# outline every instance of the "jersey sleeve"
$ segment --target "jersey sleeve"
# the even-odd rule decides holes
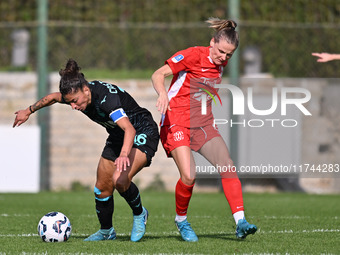
[[[111,119],[115,122],[116,122],[125,117],[127,117],[127,116],[124,110],[122,109],[124,108],[119,108],[115,110],[110,113],[110,115],[109,115]]]
[[[194,47],[177,52],[177,53],[173,55],[173,56],[164,62],[169,65],[173,73],[174,74],[178,73],[181,71],[186,71],[192,68],[199,60],[198,56],[195,51]]]
[[[112,84],[107,83],[99,81],[95,81],[91,83],[97,83],[95,87],[96,93],[96,97],[98,101],[99,108],[110,118],[115,122],[116,122],[122,118],[127,116],[123,108],[119,94],[124,92],[119,87]]]
[[[114,122],[116,122],[120,120],[121,118],[126,117],[127,117],[127,115],[124,110],[119,96],[117,92],[117,94],[113,94],[109,93],[105,95],[101,101],[100,108],[102,108]]]

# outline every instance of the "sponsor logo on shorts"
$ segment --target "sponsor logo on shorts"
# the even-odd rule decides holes
[[[174,141],[178,142],[176,141],[180,141],[184,139],[184,135],[183,131],[178,131],[173,134],[174,140]]]

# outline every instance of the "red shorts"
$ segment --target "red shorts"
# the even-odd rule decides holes
[[[175,125],[170,126],[162,126],[160,132],[160,137],[163,147],[165,150],[168,157],[171,157],[171,151],[178,147],[183,146],[189,146],[192,150],[197,151],[207,142],[213,138],[221,136],[216,126],[216,129],[211,125],[202,127],[194,128],[188,128]]]

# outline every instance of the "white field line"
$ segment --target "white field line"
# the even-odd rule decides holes
[[[319,233],[339,233],[340,229],[319,229],[305,230],[301,230],[295,231],[297,230],[288,229],[272,231],[263,230],[259,229],[256,234],[296,234]],[[273,216],[265,215],[260,217],[256,216],[251,216],[247,218],[263,218],[269,220],[300,220],[311,219],[311,216],[300,216],[296,215],[286,216]],[[146,233],[146,235],[151,236],[163,236],[180,235],[176,230],[172,232],[154,232]],[[1,234],[0,232],[0,237],[27,237],[38,236],[38,234],[33,233],[11,234]],[[33,217],[29,214],[13,214],[1,213],[0,217]],[[224,235],[222,234],[228,235],[232,235],[235,233],[232,231],[223,231],[219,232],[203,232],[201,233],[197,232],[197,234],[208,234],[212,235],[217,234]],[[220,218],[216,216],[202,215],[204,216],[189,216],[192,218],[202,218],[206,219],[211,218]],[[172,216],[162,215],[156,215],[151,218],[167,218],[172,219]],[[85,237],[91,234],[72,234],[72,236],[79,237]],[[340,218],[337,216],[332,216],[328,217],[323,217],[326,219],[337,220]],[[116,216],[116,218],[121,219],[130,219],[130,216]],[[129,236],[131,233],[117,233],[117,236]],[[79,217],[97,217],[94,213],[93,215],[79,215]]]
[[[2,213],[4,214],[0,214],[0,217],[30,217],[33,215],[25,214],[12,214]]]
[[[263,218],[268,220],[272,219],[273,220],[300,220],[311,219],[314,217],[308,216],[303,216],[295,215],[285,216],[264,215],[260,216],[247,216],[247,220],[248,218],[250,219],[259,218],[259,219]],[[2,213],[1,215],[0,213],[0,217],[33,217],[32,215],[28,214],[12,214]],[[212,218],[212,219],[216,218],[220,219],[222,218],[217,216],[211,215],[203,215],[197,216],[193,215],[188,217],[192,218],[207,219]],[[156,219],[159,218],[171,218],[171,219],[175,216],[163,215],[151,215],[151,217]],[[339,216],[326,216],[328,217],[323,217],[324,219],[339,220],[340,218]],[[121,219],[129,219],[132,217],[128,216],[124,216],[116,215],[113,217]],[[88,215],[78,215],[79,218],[84,217],[97,217],[95,213],[94,214]]]

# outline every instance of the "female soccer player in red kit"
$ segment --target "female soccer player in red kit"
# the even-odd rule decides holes
[[[208,47],[192,47],[178,52],[168,59],[162,67],[155,71],[152,77],[152,83],[159,96],[156,105],[162,115],[161,132],[161,141],[168,156],[173,158],[179,170],[180,178],[177,183],[175,192],[176,204],[176,214],[175,223],[184,240],[194,242],[199,240],[187,220],[187,211],[195,182],[195,162],[191,150],[197,151],[209,161],[213,166],[224,166],[230,170],[233,166],[228,149],[218,130],[213,124],[213,117],[211,109],[212,98],[207,94],[217,95],[215,85],[220,83],[224,68],[239,45],[239,37],[235,29],[237,25],[233,20],[222,20],[215,18],[211,18],[207,21],[216,32]],[[236,225],[236,236],[243,239],[249,234],[254,234],[258,228],[254,225],[249,223],[245,220],[241,184],[236,173],[230,172],[221,173],[223,190],[231,209]],[[167,93],[164,84],[165,77],[174,75],[169,89]],[[207,100],[206,114],[202,114],[201,110],[202,100],[204,92]]]

